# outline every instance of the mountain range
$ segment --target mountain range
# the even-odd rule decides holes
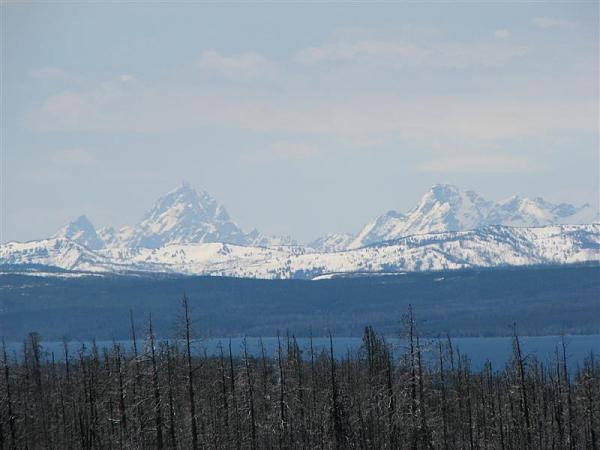
[[[136,225],[123,227],[117,230],[111,227],[100,228],[97,232],[87,216],[81,216],[68,224],[51,237],[72,240],[93,250],[109,248],[157,248],[169,244],[222,242],[247,246],[280,246],[294,243],[288,238],[263,236],[256,230],[246,233],[231,219],[226,209],[206,192],[197,192],[187,183],[183,183],[178,188],[161,197]]]
[[[597,212],[588,204],[577,207],[566,203],[554,204],[539,198],[531,199],[515,196],[499,202],[488,201],[472,191],[463,191],[452,185],[435,185],[424,195],[416,206],[407,212],[390,211],[369,222],[357,234],[329,234],[306,244],[300,244],[288,237],[266,236],[255,230],[246,233],[230,217],[226,209],[206,192],[197,192],[186,182],[159,199],[137,224],[118,229],[108,228],[96,229],[87,217],[82,216],[69,223],[48,239],[23,243],[11,242],[0,245],[0,264],[34,264],[59,267],[67,270],[112,272],[129,271],[151,271],[270,278],[315,278],[342,273],[366,272],[371,273],[446,269],[468,267],[491,267],[501,265],[555,264],[598,260],[600,245],[600,226]]]
[[[347,244],[347,248],[353,249],[383,241],[395,239],[405,236],[436,232],[459,231],[472,230],[491,225],[502,225],[514,227],[537,227],[560,224],[577,224],[592,223],[597,220],[597,213],[588,203],[578,207],[565,203],[553,204],[541,198],[532,199],[515,196],[499,202],[488,201],[472,191],[462,191],[455,186],[438,184],[432,187],[422,198],[418,205],[406,213],[390,211],[370,222]]]

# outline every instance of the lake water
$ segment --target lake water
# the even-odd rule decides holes
[[[512,337],[474,337],[472,338],[453,338],[452,342],[455,349],[468,356],[474,369],[480,368],[489,360],[495,369],[500,369],[512,356]],[[591,352],[600,355],[600,335],[572,335],[565,337],[568,364],[571,369],[577,368]],[[561,346],[561,336],[520,337],[523,354],[532,355],[546,364],[555,361],[555,349]],[[248,353],[257,356],[261,354],[261,340],[267,355],[277,355],[278,341],[277,337],[257,338],[246,338]],[[194,341],[194,351],[199,354],[218,354],[220,344],[227,353],[229,344],[229,338],[213,338]],[[362,343],[361,338],[333,338],[333,345],[335,357],[345,357],[348,353],[353,354],[359,350]],[[437,340],[425,339],[420,340],[424,350],[424,357],[434,362],[437,361]],[[42,347],[49,352],[53,352],[58,360],[63,356],[63,342],[43,342]],[[406,340],[391,338],[387,341],[393,345],[395,356],[400,357],[406,350]],[[329,338],[313,338],[314,352],[329,351]],[[23,348],[23,343],[10,342],[6,344],[11,356],[19,358]],[[236,355],[242,355],[244,338],[231,338],[232,352]],[[91,342],[70,341],[69,346],[72,355],[76,355],[83,343],[89,350]],[[309,357],[310,338],[297,338],[298,345],[304,352],[305,357]],[[97,341],[98,348],[112,347],[113,341]],[[127,349],[131,349],[133,341],[117,341]],[[282,347],[285,348],[285,338],[281,338]],[[137,345],[142,348],[143,342]]]

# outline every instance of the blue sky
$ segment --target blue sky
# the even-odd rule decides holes
[[[16,3],[3,4],[6,23],[3,72],[5,121],[2,240],[26,240],[48,236],[70,219],[84,212],[97,226],[135,223],[156,198],[185,180],[216,197],[244,229],[257,228],[265,233],[288,234],[305,241],[327,232],[356,231],[369,219],[390,209],[409,209],[433,183],[452,183],[497,200],[514,194],[542,196],[549,200],[598,204],[599,177],[598,134],[598,3],[409,3],[403,4],[267,3],[227,4],[159,3]]]

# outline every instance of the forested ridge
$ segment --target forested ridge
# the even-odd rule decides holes
[[[361,350],[336,359],[331,350],[300,349],[293,335],[286,333],[280,337],[276,356],[251,356],[244,347],[241,356],[236,356],[226,341],[217,355],[197,355],[193,350],[195,331],[187,298],[183,298],[179,323],[179,340],[157,341],[151,316],[147,317],[145,330],[136,330],[132,317],[130,331],[134,347],[128,351],[116,343],[111,348],[83,347],[72,353],[65,341],[64,354],[45,353],[37,333],[28,334],[20,355],[9,354],[3,344],[0,408],[0,442],[3,449],[269,449],[574,449],[598,449],[600,432],[600,364],[591,354],[574,373],[567,369],[567,347],[557,348],[554,361],[542,362],[523,354],[516,329],[513,339],[513,359],[503,368],[487,365],[480,371],[471,370],[468,357],[455,349],[449,337],[437,340],[437,363],[424,363],[418,325],[410,308],[401,321],[407,348],[395,349],[370,327],[365,328]],[[142,333],[145,337],[144,346],[135,344]]]
[[[11,341],[18,341],[31,330],[38,331],[45,340],[60,340],[64,335],[74,340],[128,339],[128,316],[131,309],[138,319],[152,312],[157,336],[173,336],[173,315],[183,291],[189,294],[192,309],[199,312],[200,328],[203,337],[244,336],[254,337],[275,336],[278,330],[291,329],[299,337],[308,337],[311,332],[322,337],[330,331],[337,337],[360,337],[365,326],[371,325],[380,333],[391,336],[398,332],[398,317],[411,303],[417,316],[423,318],[419,328],[422,335],[432,337],[449,334],[453,336],[510,336],[512,323],[517,322],[522,335],[600,334],[600,264],[568,265],[570,266],[480,269],[343,278],[316,281],[294,280],[268,280],[146,274],[104,275],[64,277],[34,276],[10,272],[0,273],[0,335]]]

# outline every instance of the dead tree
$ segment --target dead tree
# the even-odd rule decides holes
[[[195,398],[195,392],[193,380],[193,370],[191,346],[191,321],[189,311],[188,297],[184,293],[182,300],[184,334],[186,349],[187,377],[189,408],[189,413],[192,441],[192,450],[198,450],[198,437],[196,411]]]

